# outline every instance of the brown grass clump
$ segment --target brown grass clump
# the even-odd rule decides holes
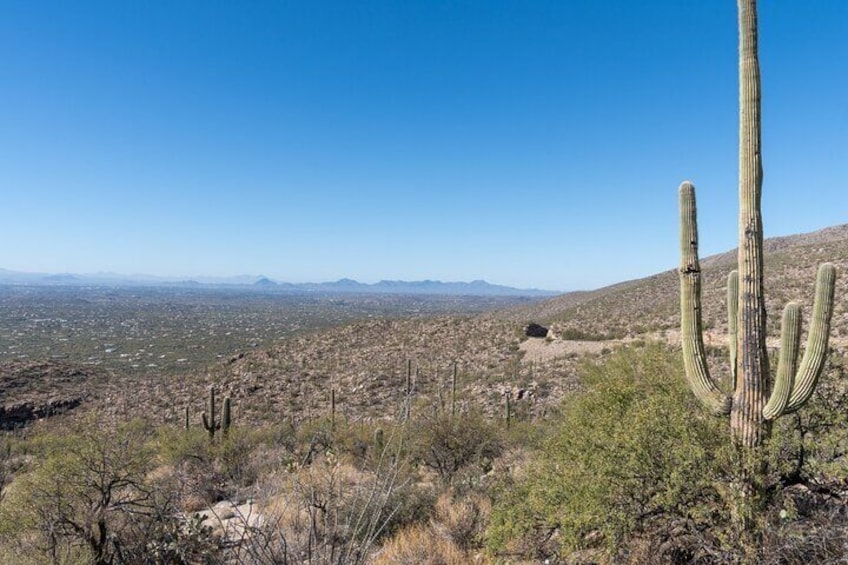
[[[445,492],[437,499],[434,510],[434,526],[442,531],[462,550],[467,551],[479,546],[480,538],[487,524],[491,510],[491,501],[485,494],[478,492],[472,492],[458,496]]]
[[[469,559],[453,541],[437,533],[431,528],[419,525],[413,525],[402,530],[384,544],[373,562],[376,565],[393,565],[397,564],[410,565],[462,565],[468,563]]]

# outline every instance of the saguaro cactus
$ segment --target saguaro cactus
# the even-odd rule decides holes
[[[825,361],[833,303],[835,268],[826,262],[818,270],[812,321],[807,347],[799,369],[795,371],[800,331],[800,307],[794,303],[787,304],[782,323],[781,352],[776,379],[769,401],[765,400],[771,383],[766,345],[766,317],[763,275],[763,232],[760,204],[762,183],[760,97],[760,76],[757,49],[757,25],[756,0],[738,0],[739,30],[740,138],[739,156],[739,230],[738,273],[732,273],[728,283],[728,298],[731,371],[734,389],[732,396],[725,395],[710,377],[703,344],[700,295],[701,275],[697,250],[698,243],[694,186],[687,181],[681,184],[679,191],[681,228],[681,332],[686,376],[697,397],[716,413],[730,413],[733,436],[745,447],[759,446],[769,433],[768,421],[798,409],[807,401],[812,393]]]
[[[455,417],[456,411],[457,373],[457,362],[454,362],[451,380],[451,418]]]
[[[208,432],[210,440],[214,440],[215,431],[220,430],[225,434],[228,432],[231,422],[231,402],[229,397],[226,397],[223,402],[221,420],[216,422],[216,397],[214,387],[210,388],[208,403],[208,411],[202,412],[201,416],[203,427]]]
[[[331,431],[335,430],[336,401],[335,387],[331,391],[331,400],[330,417],[330,421]]]
[[[407,362],[406,383],[405,388],[404,411],[404,415],[403,417],[404,421],[409,420],[411,413],[411,407],[413,390],[412,369],[412,360],[408,358]]]
[[[382,455],[385,447],[384,438],[384,433],[382,428],[376,428],[374,431],[374,445],[375,453],[378,457]]]

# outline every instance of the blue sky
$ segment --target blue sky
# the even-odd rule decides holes
[[[733,1],[672,0],[442,1],[77,1],[0,1],[0,267],[24,271],[141,273],[171,276],[261,274],[294,283],[350,277],[365,282],[387,279],[487,280],[494,283],[565,290],[592,288],[673,268],[677,263],[677,185],[690,178],[698,188],[702,255],[735,247],[737,155],[736,7]],[[760,8],[760,53],[763,78],[764,218],[767,236],[804,232],[848,222],[848,1],[812,0],[805,2],[763,2]]]

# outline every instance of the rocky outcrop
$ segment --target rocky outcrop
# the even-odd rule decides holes
[[[17,428],[25,426],[34,421],[39,419],[57,415],[77,407],[83,402],[84,396],[51,400],[40,404],[35,404],[31,402],[25,402],[3,406],[0,406],[0,429],[8,431]]]
[[[93,399],[109,388],[109,374],[95,367],[84,367],[70,363],[47,361],[7,361],[0,363],[0,430],[9,430],[25,426],[37,420],[61,414],[78,407],[85,401]]]

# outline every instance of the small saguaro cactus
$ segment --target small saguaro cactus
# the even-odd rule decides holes
[[[456,411],[456,403],[457,381],[457,362],[453,362],[453,368],[451,382],[451,418],[455,417]]]
[[[216,421],[216,411],[215,390],[213,386],[209,391],[208,410],[201,413],[203,427],[209,434],[210,440],[214,439],[215,431],[220,430],[226,435],[230,427],[231,421],[231,402],[229,397],[226,397],[223,402],[222,412],[220,421]]]
[[[382,455],[385,446],[384,441],[384,433],[382,428],[376,428],[374,431],[374,444],[375,454],[378,456]]]
[[[412,366],[412,359],[407,359],[406,386],[404,404],[404,420],[409,420],[411,413],[411,408],[413,389]]]
[[[335,388],[332,388],[330,392],[331,392],[330,420],[331,431],[335,430],[336,401]]]

